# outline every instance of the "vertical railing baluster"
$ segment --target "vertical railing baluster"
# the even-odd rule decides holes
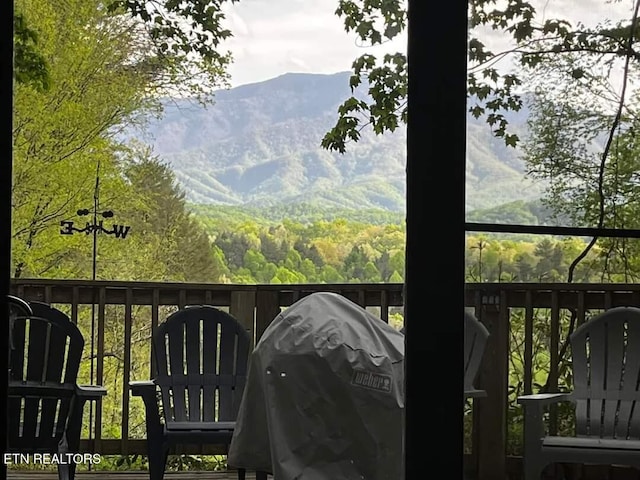
[[[549,392],[558,392],[559,356],[560,319],[559,292],[554,289],[551,293],[551,312],[550,335],[550,361],[549,376],[547,382]],[[550,435],[557,435],[557,413],[558,415],[557,405],[550,406],[549,429]]]
[[[385,323],[389,324],[389,299],[387,290],[383,288],[380,292],[380,300],[381,318]]]
[[[608,290],[607,290],[604,295],[604,309],[607,310],[613,307],[613,295],[612,291]]]
[[[255,338],[256,344],[260,339],[266,328],[281,311],[281,304],[278,290],[264,289],[257,289],[256,296],[256,318],[255,329],[256,327]]]
[[[44,289],[44,303],[51,304],[52,302],[52,286],[50,285],[46,285]]]
[[[78,315],[79,293],[79,287],[74,285],[72,289],[71,310],[71,314],[70,316],[73,323],[77,325],[78,321]]]
[[[229,313],[242,324],[250,338],[251,342],[250,350],[253,350],[255,343],[255,315],[256,295],[254,291],[248,290],[232,291],[231,293]]]
[[[478,289],[474,293],[474,301],[473,305],[474,309],[474,313],[477,318],[480,319],[480,314],[482,307],[482,291]]]
[[[534,319],[533,294],[531,290],[527,289],[525,293],[525,324],[524,339],[525,343],[524,348],[524,394],[527,395],[532,393],[533,381],[533,335]]]
[[[99,385],[104,385],[104,366],[105,344],[105,319],[106,297],[106,287],[100,287],[98,291],[97,332],[97,347],[96,370],[96,383]],[[102,426],[103,408],[102,397],[96,403],[95,436],[95,448],[100,451],[102,440],[101,442]]]
[[[124,354],[122,401],[122,414],[121,437],[121,455],[128,455],[129,417],[129,388],[131,361],[131,343],[132,321],[132,313],[133,293],[131,288],[127,288],[125,296],[124,335]]]
[[[582,290],[578,292],[577,305],[576,315],[577,315],[576,323],[576,327],[580,326],[585,322],[586,318],[586,293]]]
[[[159,322],[159,314],[160,292],[159,288],[154,288],[152,292],[151,319],[151,323],[150,327],[151,331],[151,337],[150,341],[151,345],[150,350],[150,366],[149,379],[154,378],[156,373],[156,363],[155,356],[153,350],[153,337],[158,326]]]
[[[631,294],[631,301],[630,305],[638,307],[640,307],[640,291],[636,289],[634,289]]]
[[[491,333],[487,341],[479,375],[479,387],[487,392],[487,400],[474,402],[474,416],[478,417],[478,427],[483,439],[478,446],[478,480],[491,480],[506,477],[507,414],[509,351],[509,314],[506,293],[503,289],[497,290],[487,288],[481,297],[482,304],[479,318]]]

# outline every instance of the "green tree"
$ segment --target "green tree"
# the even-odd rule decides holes
[[[284,261],[288,252],[288,247],[282,240],[278,241],[272,234],[276,232],[274,228],[271,233],[267,233],[263,232],[260,236],[261,251],[267,260],[274,263],[279,264]]]
[[[120,141],[115,137],[121,127],[136,123],[148,114],[160,111],[159,95],[177,87],[195,94],[198,90],[224,81],[226,60],[218,62],[215,56],[206,61],[180,53],[166,54],[149,47],[162,37],[152,26],[148,29],[117,8],[106,11],[101,0],[16,0],[14,22],[15,63],[14,116],[13,128],[14,178],[12,193],[15,202],[12,228],[14,276],[41,275],[86,276],[86,264],[63,262],[68,268],[60,266],[60,259],[85,258],[85,243],[79,238],[61,238],[58,232],[60,221],[74,216],[76,210],[92,206],[96,171],[100,165],[102,198],[106,205],[116,205],[118,197],[125,196],[127,189],[119,163]],[[189,245],[184,248],[193,248],[201,239]],[[213,12],[206,10],[203,19]],[[192,89],[186,75],[194,84]],[[198,73],[207,73],[206,79]]]
[[[615,25],[603,24],[593,28],[586,28],[580,24],[574,26],[565,19],[538,19],[532,3],[525,1],[509,1],[498,7],[495,0],[472,0],[469,5],[468,74],[468,92],[471,99],[469,109],[476,118],[483,116],[495,135],[514,147],[519,139],[517,135],[508,131],[505,111],[519,111],[524,102],[518,91],[529,71],[572,52],[578,52],[582,59],[622,58],[635,55],[639,38],[630,36],[633,21],[632,17]],[[352,64],[353,73],[350,79],[353,95],[338,108],[338,121],[322,140],[323,148],[344,152],[348,141],[358,141],[363,126],[369,125],[376,134],[392,131],[407,120],[407,59],[403,52],[385,55],[380,59],[369,53],[362,54]],[[364,44],[377,45],[394,38],[407,27],[406,2],[399,0],[341,0],[335,13],[343,19],[346,32],[354,32]],[[504,33],[515,47],[503,52],[491,52],[481,37],[482,29],[490,29]],[[496,64],[509,54],[522,72],[499,70]],[[565,70],[563,78],[591,79],[581,68]],[[365,99],[355,91],[363,86],[369,95]]]
[[[375,263],[378,270],[382,279],[386,280],[390,277],[394,270],[391,269],[390,262],[390,257],[389,252],[385,250],[376,261]]]
[[[340,283],[344,282],[345,278],[336,270],[336,268],[330,265],[324,265],[321,269],[319,276],[322,283]]]
[[[48,262],[57,258],[64,245],[81,248],[79,239],[61,239],[57,231],[61,220],[74,214],[77,209],[91,206],[95,180],[96,164],[101,161],[104,186],[116,196],[122,187],[114,160],[113,143],[107,134],[113,126],[129,122],[134,112],[146,106],[143,94],[146,77],[118,68],[131,63],[130,57],[135,53],[126,27],[116,24],[106,29],[104,19],[93,1],[46,2],[38,0],[18,0],[15,8],[29,23],[29,28],[37,34],[38,53],[47,64],[48,89],[43,89],[31,82],[17,82],[14,89],[13,149],[14,154],[13,215],[14,275],[38,275],[48,268]]]
[[[17,83],[28,84],[39,90],[48,90],[50,81],[47,62],[44,58],[38,51],[38,33],[27,26],[27,22],[23,14],[18,11],[14,13],[13,24],[13,35],[14,39],[13,46],[14,51],[13,70],[13,77]]]
[[[364,268],[369,259],[366,255],[361,245],[355,245],[344,260],[344,270],[347,277],[354,279],[360,279],[364,278]]]
[[[313,282],[317,281],[317,272],[318,268],[316,266],[313,261],[308,258],[302,260],[299,268],[300,272],[309,282]]]
[[[256,279],[261,283],[267,284],[270,283],[272,279],[276,276],[278,269],[277,265],[273,263],[267,263],[261,271],[256,275]]]
[[[258,272],[264,268],[267,262],[266,259],[262,253],[253,249],[248,249],[244,255],[243,262],[243,266],[251,271],[254,276]]]
[[[243,266],[244,258],[245,254],[252,246],[248,240],[244,235],[224,230],[219,234],[214,243],[223,251],[229,266],[236,269]]]
[[[318,249],[315,245],[311,245],[306,256],[307,256],[308,259],[312,261],[314,265],[318,267],[322,267],[324,264],[324,260]]]
[[[249,269],[242,267],[240,267],[233,272],[231,280],[232,280],[232,283],[241,284],[252,284],[256,283],[256,280]]]
[[[523,282],[531,281],[534,274],[535,264],[535,259],[532,255],[527,252],[523,252],[515,256],[515,259],[518,278]]]
[[[284,265],[287,269],[295,271],[299,270],[302,262],[302,258],[299,252],[294,249],[288,250],[288,252],[284,261]]]
[[[568,55],[551,63],[545,71],[538,70],[534,78],[537,84],[536,95],[532,102],[532,113],[529,123],[531,134],[524,144],[525,159],[531,176],[547,185],[543,200],[556,218],[564,218],[573,225],[606,228],[638,228],[636,203],[639,195],[636,177],[638,165],[637,113],[639,104],[637,93],[627,95],[611,92],[609,75],[600,73],[612,61],[611,54],[595,59],[578,55]],[[567,281],[573,281],[579,264],[590,259],[589,252],[599,244],[604,278],[619,270],[629,277],[635,275],[630,260],[633,256],[633,244],[627,241],[601,239],[594,236],[573,259],[567,270]],[[637,59],[630,57],[624,65],[623,89],[638,72]],[[563,81],[562,74],[567,70],[581,72],[568,80]]]
[[[144,150],[128,160],[124,174],[128,182],[130,192],[141,198],[139,208],[131,204],[131,197],[126,199],[127,206],[122,206],[121,215],[130,220],[133,231],[132,236],[139,236],[148,242],[152,237],[157,239],[154,248],[156,265],[166,265],[166,275],[163,280],[202,282],[212,282],[218,280],[225,270],[217,271],[212,246],[207,234],[187,209],[184,191],[178,186],[175,175],[169,166],[156,157],[152,156],[149,150]],[[123,252],[126,259],[132,252],[128,249]]]
[[[109,12],[113,15],[133,19],[140,42],[144,44],[147,51],[146,65],[148,70],[156,70],[164,64],[172,67],[162,71],[163,85],[169,87],[167,91],[175,91],[174,86],[178,86],[181,93],[188,93],[205,101],[210,97],[213,90],[228,84],[227,68],[232,60],[231,53],[221,51],[220,43],[233,35],[228,29],[223,27],[225,16],[221,8],[225,1],[233,3],[238,0],[190,0],[186,1],[166,0],[113,0],[107,3]]]
[[[287,284],[306,283],[306,279],[301,273],[297,272],[285,267],[277,267],[277,270],[270,283],[283,284]]]
[[[404,282],[404,278],[403,277],[399,272],[394,270],[394,271],[389,278],[388,282],[391,283],[402,283]]]
[[[534,254],[539,258],[534,270],[534,274],[539,278],[549,279],[553,276],[551,272],[556,268],[554,254],[554,242],[547,238],[545,238],[536,244]]]
[[[397,251],[391,254],[389,265],[392,270],[398,272],[405,272],[405,264],[406,258],[404,250],[401,251]]]
[[[212,259],[213,265],[213,271],[219,273],[219,279],[220,283],[226,283],[226,280],[230,278],[230,271],[223,251],[216,245],[212,245],[211,250]]]
[[[374,263],[369,260],[365,265],[363,271],[363,275],[362,279],[366,282],[374,283],[378,283],[382,281],[382,277],[381,277],[380,273]]]

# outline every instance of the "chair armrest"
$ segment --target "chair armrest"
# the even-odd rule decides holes
[[[67,451],[72,452],[78,452],[83,420],[83,412],[87,401],[92,401],[100,399],[107,394],[106,388],[98,385],[76,385],[75,388],[76,401],[72,401],[67,426]]]
[[[158,398],[156,394],[156,383],[152,380],[146,380],[144,381],[130,381],[129,384],[131,395],[142,397],[145,409],[147,436],[149,438],[158,438],[162,435],[163,427],[161,421],[158,402]]]
[[[526,407],[530,405],[540,408],[544,406],[563,401],[571,401],[571,393],[544,393],[542,394],[535,394],[520,396],[517,398],[518,404],[519,403]]]
[[[142,381],[130,381],[129,383],[130,391],[133,396],[140,396],[144,397],[150,393],[152,393],[155,397],[156,386],[154,380],[146,380]]]
[[[545,406],[564,401],[572,401],[572,395],[569,393],[544,393],[542,394],[536,394],[520,396],[517,400],[524,408],[524,455],[530,457],[536,455],[542,443],[545,432],[543,416],[543,409]]]
[[[78,385],[76,388],[76,392],[78,396],[84,400],[96,400],[106,395],[108,391],[104,387],[97,385]]]
[[[479,390],[475,389],[473,390],[468,390],[464,391],[464,396],[465,400],[469,398],[480,398],[487,397],[487,392],[484,390]]]

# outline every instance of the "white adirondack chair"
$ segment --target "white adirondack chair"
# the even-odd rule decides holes
[[[464,319],[464,331],[465,335],[464,340],[464,398],[465,402],[469,398],[486,397],[486,391],[477,389],[474,385],[479,369],[489,333],[485,326],[477,320],[475,316],[468,312],[465,312]]]
[[[640,399],[639,384],[640,362],[640,308],[630,307],[617,307],[608,310],[580,326],[570,337],[573,363],[573,391],[569,393],[536,394],[519,397],[518,401],[524,406],[525,417],[524,432],[524,480],[539,480],[543,470],[549,464],[559,462],[586,464],[640,466]],[[569,401],[575,403],[576,436],[546,436],[544,432],[543,407],[561,401]]]

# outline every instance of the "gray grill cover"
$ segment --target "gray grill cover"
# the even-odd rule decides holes
[[[252,354],[249,373],[228,458],[229,466],[272,472],[276,480],[397,480],[404,477],[404,336],[359,306],[338,294],[322,292],[305,297],[278,315],[264,333]]]

